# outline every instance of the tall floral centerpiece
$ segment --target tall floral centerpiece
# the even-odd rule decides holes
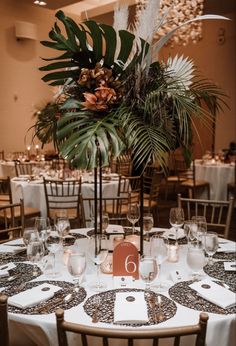
[[[165,16],[158,18],[159,0],[150,0],[139,16],[139,22],[133,24],[132,28],[128,28],[128,7],[115,9],[113,26],[97,23],[90,19],[78,24],[61,11],[56,12],[57,21],[49,34],[50,40],[40,42],[45,46],[61,54],[49,59],[43,59],[48,63],[39,69],[47,73],[42,77],[43,81],[59,88],[54,101],[58,110],[50,127],[44,127],[45,119],[39,116],[34,126],[36,136],[41,134],[41,139],[47,140],[47,133],[55,134],[61,155],[75,167],[90,169],[109,165],[109,158],[118,156],[123,150],[128,149],[132,152],[132,157],[135,165],[143,170],[148,163],[158,161],[161,166],[165,166],[166,154],[180,146],[184,148],[187,154],[191,152],[191,129],[195,117],[200,118],[207,124],[211,123],[215,110],[221,109],[224,93],[212,83],[204,79],[195,77],[195,67],[193,61],[181,56],[170,57],[167,62],[158,60],[158,53],[178,28],[176,28],[157,41],[153,41],[154,36],[165,22]],[[227,19],[223,17],[207,15],[189,21],[204,19]],[[58,22],[63,25],[63,32]],[[206,107],[202,107],[203,102]]]

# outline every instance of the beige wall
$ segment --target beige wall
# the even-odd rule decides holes
[[[0,40],[1,44],[0,65],[1,82],[0,87],[0,150],[4,149],[7,152],[25,149],[24,138],[28,128],[33,124],[32,114],[35,106],[40,105],[51,99],[53,94],[51,88],[41,81],[42,74],[38,69],[43,63],[40,57],[48,57],[56,54],[43,46],[39,42],[48,38],[48,33],[55,20],[54,11],[31,6],[17,5],[10,0],[0,0]],[[229,96],[229,102],[230,110],[225,109],[222,113],[218,115],[216,127],[216,150],[227,147],[229,142],[236,139],[236,100],[235,96],[236,88],[236,76],[235,65],[236,55],[235,36],[236,32],[235,15],[232,22],[209,22],[204,25],[204,38],[202,42],[176,50],[165,48],[161,55],[165,57],[178,51],[193,58],[202,75],[213,80],[223,88]],[[16,41],[14,31],[14,24],[17,20],[30,22],[36,24],[38,31],[37,41],[29,40]],[[226,31],[226,39],[224,45],[219,45],[217,41],[217,35],[220,27],[224,27]],[[106,15],[104,22],[111,21]],[[29,135],[27,141],[31,141]],[[99,17],[100,23],[103,18]]]
[[[34,6],[23,6],[20,1],[4,0],[0,0],[0,14],[1,18],[0,25],[0,40],[1,44],[0,63],[0,73],[1,77],[0,90],[0,148],[6,152],[24,150],[31,141],[31,136],[28,135],[25,144],[24,140],[27,130],[34,122],[32,115],[36,106],[43,105],[52,98],[53,94],[52,88],[41,80],[43,73],[37,69],[44,64],[40,57],[48,57],[57,55],[58,54],[45,47],[40,44],[40,40],[47,40],[49,32],[54,23],[55,19],[54,15],[55,11],[49,10]],[[15,35],[14,25],[16,21],[22,21],[36,24],[37,30],[37,40],[24,39],[17,41]]]

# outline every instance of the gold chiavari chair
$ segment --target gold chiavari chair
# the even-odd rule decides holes
[[[60,210],[64,210],[66,213],[70,221],[72,221],[77,228],[84,226],[83,213],[82,209],[83,207],[82,203],[81,190],[81,179],[77,180],[52,180],[44,179],[44,188],[46,200],[47,211],[47,215],[53,222],[60,212]]]
[[[20,203],[8,204],[4,205],[0,205],[0,233],[1,237],[0,239],[0,243],[7,241],[11,239],[20,237],[23,235],[24,225],[25,220],[24,219],[24,207],[23,202],[24,201],[20,200]]]
[[[233,197],[228,201],[207,200],[197,199],[184,198],[178,193],[178,207],[183,208],[185,213],[185,218],[190,220],[193,215],[198,216],[205,216],[208,228],[209,229],[213,229],[218,232],[218,235],[228,239],[229,233],[230,225],[233,209]]]
[[[131,329],[127,328],[123,329],[102,328],[98,328],[65,321],[64,318],[64,312],[61,308],[56,311],[57,330],[59,346],[69,346],[67,338],[67,331],[81,335],[81,342],[83,346],[88,346],[89,344],[87,336],[92,336],[102,339],[102,345],[107,346],[112,345],[112,341],[115,339],[119,339],[123,340],[123,345],[134,346],[134,340],[151,340],[153,346],[157,346],[160,339],[172,338],[172,345],[179,346],[181,341],[182,336],[192,335],[196,337],[195,342],[193,341],[191,345],[194,346],[204,346],[205,344],[206,335],[208,318],[208,314],[204,312],[200,313],[198,324],[181,327],[165,328],[156,328],[143,330],[136,328]]]
[[[33,166],[35,166],[31,163],[27,162],[22,163],[18,162],[15,161],[15,169],[16,175],[17,177],[21,175],[32,175],[33,173]]]

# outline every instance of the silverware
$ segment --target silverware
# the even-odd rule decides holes
[[[149,295],[148,300],[149,304],[151,308],[153,317],[154,323],[157,323],[158,322],[158,318],[156,310],[156,297],[153,295]]]
[[[7,278],[8,283],[9,282],[13,281],[17,278],[21,276],[21,273],[17,273],[19,274],[15,274]]]
[[[92,323],[97,323],[99,320],[98,314],[100,306],[100,298],[99,296],[95,296],[94,299],[94,308],[92,316]]]
[[[46,306],[40,307],[36,309],[35,308],[35,312],[40,313],[47,313],[51,307],[56,308],[61,304],[64,303],[66,303],[70,302],[73,298],[73,293],[69,293],[63,297],[61,296],[62,294],[63,293],[59,291],[54,294],[54,295],[48,302]]]
[[[181,277],[178,271],[176,271],[177,279],[180,280],[181,280]]]
[[[163,321],[164,319],[164,314],[162,308],[162,301],[161,296],[158,295],[157,300],[158,309],[157,318],[159,322]]]

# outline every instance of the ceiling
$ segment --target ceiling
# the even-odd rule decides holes
[[[62,7],[67,6],[74,4],[77,4],[76,7],[77,12],[81,7],[81,12],[85,10],[102,6],[103,4],[107,4],[110,0],[43,0],[47,2],[47,5],[41,7],[56,10]],[[223,14],[227,13],[236,12],[236,1],[234,0],[205,0],[204,9],[205,7],[205,13],[219,14]],[[37,6],[33,4],[33,0],[21,0],[23,2],[27,4],[31,4],[35,6]],[[111,0],[112,3],[115,0]]]

